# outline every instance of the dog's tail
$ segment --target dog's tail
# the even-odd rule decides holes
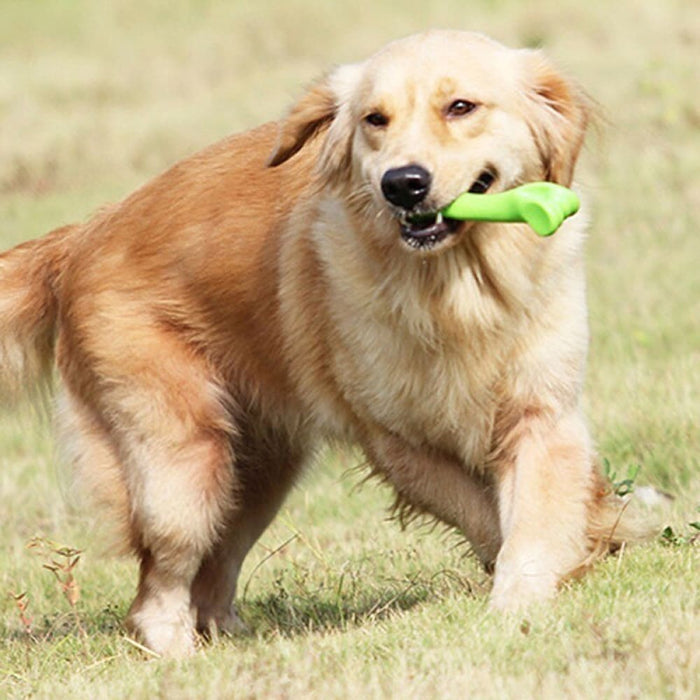
[[[61,263],[66,254],[67,240],[75,230],[77,226],[65,226],[54,231],[42,238],[22,244],[0,255],[0,406],[14,405],[23,395],[41,394],[48,384],[52,373],[58,304],[56,290]]]
[[[659,514],[643,504],[633,493],[624,497],[617,495],[612,485],[600,473],[596,473],[596,492],[589,507],[589,512],[587,533],[590,545],[590,555],[578,570],[573,575],[582,572],[598,559],[608,553],[617,551],[626,545],[648,541],[658,535],[661,530]]]

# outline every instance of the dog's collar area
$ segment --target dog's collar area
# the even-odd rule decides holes
[[[461,225],[461,221],[444,216],[440,210],[430,212],[404,212],[400,218],[401,232],[402,239],[412,248],[416,250],[430,250],[450,235],[456,232]],[[483,194],[487,192],[497,177],[491,169],[485,169],[479,175],[468,191],[475,194]]]

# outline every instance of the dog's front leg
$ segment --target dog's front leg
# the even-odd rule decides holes
[[[497,558],[491,605],[497,609],[516,610],[532,602],[550,597],[554,594],[558,583],[577,568],[586,558],[589,545],[586,536],[588,510],[595,483],[592,450],[585,423],[576,412],[561,418],[553,424],[540,418],[524,419],[518,429],[519,438],[511,459],[499,469],[498,486],[499,509],[504,542]]]
[[[458,461],[426,447],[414,447],[397,435],[375,428],[366,433],[362,442],[366,453],[376,471],[394,487],[400,500],[419,512],[425,512],[460,530],[470,542],[474,551],[488,570],[492,567],[501,544],[501,537],[495,488],[486,477],[472,472]]]

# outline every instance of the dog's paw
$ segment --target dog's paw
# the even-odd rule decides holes
[[[250,628],[246,625],[233,608],[224,612],[214,613],[204,613],[200,610],[197,623],[197,630],[210,639],[216,639],[219,635],[234,636],[246,634],[250,632]]]
[[[545,601],[551,598],[556,594],[558,578],[554,573],[531,564],[514,567],[497,566],[494,582],[489,604],[491,609],[507,612],[518,612],[538,602]]]
[[[181,611],[180,614],[166,615],[159,609],[157,615],[145,605],[142,609],[130,613],[126,621],[127,628],[135,638],[150,650],[162,656],[170,658],[185,658],[194,654],[196,650],[196,634],[191,613],[187,611]]]

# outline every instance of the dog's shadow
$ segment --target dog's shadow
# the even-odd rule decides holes
[[[330,631],[342,631],[352,627],[359,627],[372,622],[388,618],[395,614],[405,612],[429,599],[427,591],[405,595],[400,598],[389,596],[381,596],[373,601],[369,600],[362,604],[358,604],[348,601],[299,600],[292,602],[282,600],[274,596],[239,605],[240,613],[248,630],[243,631],[241,635],[277,636],[292,637]]]
[[[231,635],[222,635],[235,643],[255,639],[290,638],[336,631],[341,632],[370,625],[406,612],[423,604],[441,600],[453,594],[475,597],[482,593],[483,585],[454,571],[444,570],[427,577],[417,576],[399,580],[388,579],[369,589],[353,586],[348,589],[319,587],[310,589],[300,586],[295,593],[287,583],[260,597],[244,598],[235,605],[243,623],[242,629]],[[30,644],[57,642],[64,639],[74,639],[77,645],[96,637],[109,638],[127,634],[123,622],[127,605],[108,605],[98,612],[81,610],[57,613],[33,620],[30,628],[19,629],[13,624],[2,629],[2,637],[9,641]],[[207,634],[201,641],[206,645],[213,641]]]
[[[236,633],[223,635],[218,639],[229,639],[233,644],[260,639],[288,638],[339,631],[363,626],[409,610],[429,600],[432,596],[426,588],[417,589],[398,594],[388,589],[362,601],[340,597],[335,601],[319,596],[303,597],[272,594],[236,605],[244,625]],[[118,616],[100,614],[99,616],[82,615],[81,619],[69,614],[55,614],[34,623],[30,630],[11,629],[3,631],[3,636],[7,641],[24,643],[28,645],[61,643],[65,640],[80,647],[81,638],[93,638],[97,635],[110,637],[114,635],[123,636],[138,648],[138,644],[132,640]],[[217,643],[208,633],[200,638],[204,648]]]
[[[430,578],[417,577],[399,581],[391,581],[367,591],[338,591],[318,590],[308,594],[292,594],[285,588],[256,599],[239,601],[236,608],[248,630],[240,633],[244,636],[273,637],[277,636],[292,637],[334,631],[341,631],[368,625],[408,611],[422,604],[440,600],[453,593],[473,597],[480,595],[482,585],[450,571],[442,571]]]

